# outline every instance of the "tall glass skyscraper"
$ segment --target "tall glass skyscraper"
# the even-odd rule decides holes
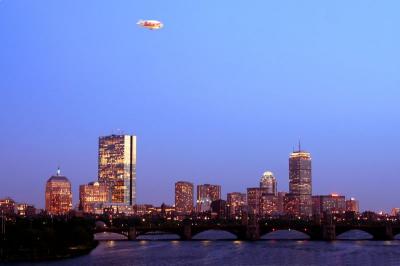
[[[312,200],[311,196],[312,192],[312,181],[311,160],[311,156],[309,152],[302,151],[299,146],[299,150],[294,152],[290,154],[289,163],[289,197],[293,199],[293,201],[297,203],[293,207],[293,214],[301,216],[312,216]]]
[[[110,136],[99,137],[98,171],[98,178],[99,182],[104,183],[110,188],[110,197],[109,201],[112,203],[118,203],[130,205],[136,205],[136,136],[124,135],[110,135]]]

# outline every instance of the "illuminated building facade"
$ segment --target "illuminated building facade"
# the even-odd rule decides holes
[[[284,197],[284,213],[290,216],[300,216],[300,197],[297,195],[295,195],[290,193],[286,193],[286,194]]]
[[[313,206],[313,214],[317,215],[321,215],[326,212],[326,213],[330,213],[337,214],[343,213],[346,211],[346,207],[345,196],[343,196],[336,194],[332,194],[330,195],[324,195],[312,196]]]
[[[263,174],[260,181],[260,188],[264,188],[265,189],[265,193],[275,195],[277,195],[277,183],[276,179],[271,171],[267,171],[263,173]]]
[[[99,139],[98,170],[98,181],[107,185],[111,192],[110,202],[113,203],[132,205],[136,204],[136,136],[124,135],[113,135],[101,137]]]
[[[278,192],[277,197],[278,195],[278,201],[277,205],[278,203],[277,210],[278,208],[278,213],[282,214],[286,211],[284,209],[284,204],[285,198],[287,193],[285,192]]]
[[[254,187],[252,188],[247,188],[247,203],[250,211],[255,215],[260,215],[261,205],[261,196],[266,193],[266,189],[258,187]]]
[[[79,186],[79,196],[80,202],[79,209],[86,213],[102,213],[102,204],[109,201],[109,190],[107,186],[103,183],[95,182],[91,182],[91,183]]]
[[[8,197],[5,198],[1,199],[0,200],[0,214],[3,213],[3,214],[8,216],[12,215],[16,213],[16,203],[12,198]]]
[[[232,192],[227,194],[227,215],[232,218],[241,217],[243,212],[244,212],[244,207],[247,203],[247,198],[245,193],[236,192]]]
[[[294,204],[298,204],[300,206],[292,206],[293,215],[302,216],[308,217],[312,215],[312,200],[311,196],[312,192],[312,179],[311,162],[311,158],[310,153],[303,151],[302,152],[299,146],[299,150],[290,154],[289,163],[289,194],[291,194],[291,198],[290,202]],[[295,201],[293,197],[297,198]]]
[[[359,213],[359,201],[352,197],[348,200],[346,200],[346,211],[355,212],[355,213]]]
[[[211,202],[216,200],[221,199],[221,186],[219,185],[204,184],[202,185],[198,185],[197,188],[197,211],[200,212],[205,212],[210,211]]]
[[[25,217],[31,217],[35,215],[36,213],[36,208],[32,205],[24,203],[18,203],[16,206],[17,214],[18,216]]]
[[[60,215],[68,213],[72,208],[72,199],[71,184],[69,180],[64,176],[60,176],[60,170],[58,169],[56,176],[51,176],[48,180],[46,184],[45,201],[46,210],[49,214],[56,215]]]
[[[175,183],[175,209],[178,215],[185,215],[189,214],[193,211],[194,193],[194,187],[192,183],[183,181],[180,181]]]
[[[260,203],[260,216],[266,217],[271,216],[278,214],[278,196],[273,194],[267,193],[262,193]]]
[[[392,216],[396,216],[399,217],[400,213],[400,208],[392,208],[391,214]]]

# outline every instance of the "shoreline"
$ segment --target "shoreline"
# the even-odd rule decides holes
[[[68,249],[61,251],[55,253],[57,254],[52,254],[44,255],[39,253],[45,253],[45,249],[30,251],[32,252],[24,252],[16,254],[13,254],[9,257],[0,259],[0,262],[4,263],[15,262],[41,262],[61,260],[73,258],[89,254],[93,250],[99,245],[100,241],[94,239],[93,244],[79,247],[69,247]]]

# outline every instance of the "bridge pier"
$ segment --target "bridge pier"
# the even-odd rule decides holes
[[[128,233],[128,240],[136,240],[137,235],[136,232],[136,227],[130,227]]]
[[[326,225],[322,225],[322,239],[328,241],[332,241],[336,239],[336,229],[334,224],[324,224]]]
[[[387,240],[392,240],[394,239],[392,226],[390,224],[386,224],[385,226],[386,227],[381,230],[378,231],[381,231],[374,234],[373,235],[373,239],[376,240],[384,241]]]
[[[191,240],[192,238],[192,228],[191,224],[184,224],[183,229],[182,240]]]
[[[260,228],[258,220],[256,216],[256,215],[253,214],[249,216],[249,220],[246,226],[246,240],[250,240],[252,241],[259,240],[260,238]]]

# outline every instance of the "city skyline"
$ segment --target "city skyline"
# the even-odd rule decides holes
[[[73,205],[71,183],[67,177],[61,175],[60,167],[57,168],[56,175],[49,178],[46,184],[46,191],[45,210],[54,213],[60,212],[58,205],[68,205],[67,209],[63,206],[61,213],[74,209],[78,209],[87,212],[102,212],[103,208],[123,206],[127,207],[136,205],[136,182],[136,136],[111,134],[111,135],[99,137],[98,154],[98,181],[91,182],[79,185],[79,203]],[[277,181],[273,173],[267,169],[262,175],[258,187],[250,187],[244,188],[247,192],[246,201],[251,209],[258,215],[278,213],[291,213],[297,215],[309,217],[313,214],[311,197],[331,197],[336,198],[340,194],[334,193],[324,196],[312,194],[312,181],[311,154],[301,148],[301,144],[299,139],[298,149],[289,154],[288,181],[289,191],[277,191]],[[232,194],[243,193],[230,191],[226,193],[226,198],[224,198],[220,184],[196,184],[197,191],[194,195],[194,184],[186,181],[175,181],[173,206],[178,206],[178,213],[187,214],[193,211],[201,213],[211,210],[211,203],[218,200],[227,203]],[[64,193],[70,200],[51,203],[49,193],[49,187],[54,181],[65,182],[68,187],[68,191],[64,191],[65,185],[60,186],[56,183],[56,194],[61,192],[58,197],[65,197]],[[341,195],[345,207],[345,200],[348,195]],[[348,200],[350,204],[355,198],[351,196]],[[115,184],[115,180],[122,180],[121,184]],[[49,207],[52,203],[56,207]],[[281,193],[287,196],[280,197]],[[131,201],[126,195],[132,197]],[[357,211],[359,208],[357,199]],[[193,201],[196,195],[197,200]],[[187,201],[191,198],[190,203]],[[308,197],[304,200],[304,196]]]
[[[313,156],[313,194],[324,195],[336,192],[360,200],[362,210],[388,211],[400,205],[397,190],[399,183],[398,159],[400,127],[398,122],[400,94],[398,70],[400,66],[399,1],[389,1],[384,4],[375,1],[351,2],[340,0],[328,4],[320,1],[254,2],[203,1],[194,4],[189,1],[119,1],[111,4],[103,0],[73,4],[68,1],[0,1],[0,30],[2,39],[0,53],[1,92],[0,105],[1,145],[0,160],[0,196],[9,196],[20,202],[30,202],[43,209],[44,186],[40,185],[34,193],[32,188],[45,182],[58,165],[72,183],[73,203],[78,203],[79,185],[97,180],[97,137],[122,130],[138,136],[137,203],[173,203],[172,186],[178,180],[186,180],[195,184],[221,184],[223,196],[232,191],[245,192],[244,188],[257,186],[261,174],[267,169],[274,173],[278,183],[278,191],[288,191],[287,157],[299,136]],[[140,18],[161,20],[165,26],[160,30],[150,31],[135,25]]]

